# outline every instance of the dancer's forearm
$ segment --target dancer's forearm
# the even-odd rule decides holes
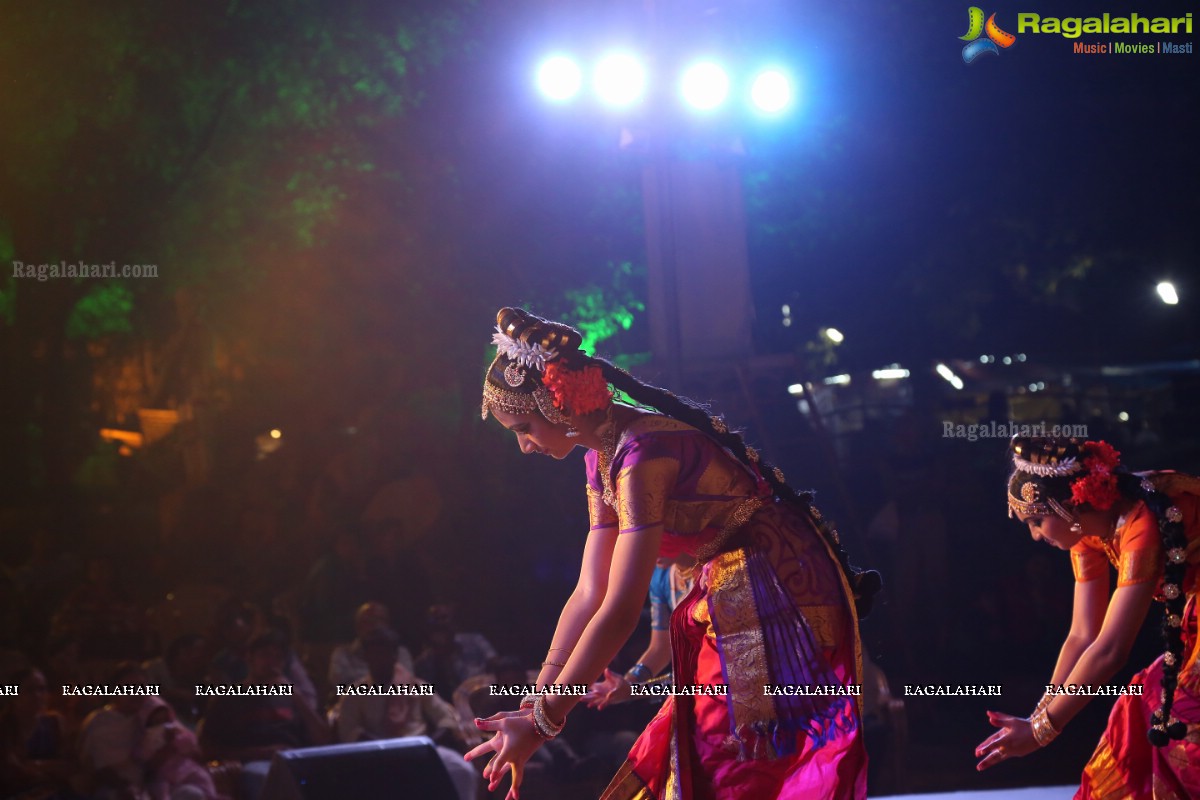
[[[555,666],[553,662],[565,664],[569,656],[577,647],[580,638],[600,607],[603,598],[593,598],[586,592],[577,587],[564,606],[547,652],[546,663],[541,668],[537,682],[539,688],[555,682],[562,671],[563,666]]]
[[[590,684],[614,658],[635,630],[640,617],[641,606],[619,601],[607,602],[594,616],[583,633],[568,664],[561,672],[555,682],[562,684]],[[547,699],[548,711],[554,719],[563,719],[583,697],[556,695]]]

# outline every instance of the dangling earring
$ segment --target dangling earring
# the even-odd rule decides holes
[[[576,438],[580,436],[580,432],[576,429],[573,423],[568,423],[568,427],[564,435],[568,438]]]

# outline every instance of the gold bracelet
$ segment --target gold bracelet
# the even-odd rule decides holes
[[[548,740],[554,738],[560,734],[565,726],[565,721],[556,724],[549,719],[545,712],[545,694],[537,696],[532,709],[532,719],[536,733],[543,738]]]
[[[1048,715],[1047,710],[1043,708],[1031,716],[1030,720],[1033,736],[1039,747],[1045,747],[1056,738],[1060,734],[1059,730],[1055,728]]]
[[[569,654],[573,652],[572,650],[564,648],[549,648],[548,653],[557,651],[560,652],[565,652]]]
[[[542,664],[543,667],[548,666],[560,667],[565,667],[565,662],[544,661]]]

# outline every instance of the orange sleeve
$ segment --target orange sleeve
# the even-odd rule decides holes
[[[1117,587],[1156,581],[1161,577],[1164,564],[1161,538],[1156,518],[1143,503],[1120,531],[1120,555]]]
[[[1087,582],[1099,579],[1107,576],[1109,564],[1106,556],[1103,551],[1082,540],[1070,549],[1072,568],[1076,582]]]

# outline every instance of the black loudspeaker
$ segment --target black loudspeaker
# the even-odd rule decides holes
[[[261,800],[457,800],[457,793],[431,739],[420,736],[294,750],[279,752],[273,758]]]

